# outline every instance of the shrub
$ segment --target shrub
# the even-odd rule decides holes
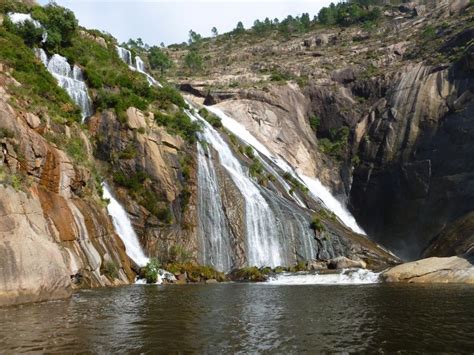
[[[153,46],[149,49],[148,54],[148,59],[150,63],[151,68],[155,70],[160,70],[161,74],[163,75],[167,70],[171,68],[173,63],[167,54],[163,52],[160,48],[156,46]]]
[[[72,101],[66,92],[58,86],[56,80],[47,70],[41,62],[37,60],[32,50],[26,46],[21,38],[13,33],[9,32],[4,28],[0,26],[0,61],[13,69],[13,77],[22,84],[20,87],[13,86],[9,87],[13,97],[18,101],[23,102],[27,102],[29,111],[38,114],[47,110],[50,116],[56,121],[75,121],[80,122],[81,119],[80,110]]]
[[[245,155],[251,159],[254,159],[255,157],[254,151],[252,147],[248,145],[247,145],[244,150]]]
[[[144,269],[143,274],[147,282],[147,283],[151,284],[152,283],[156,283],[158,280],[159,269],[161,268],[161,264],[160,263],[156,258],[152,258],[147,264]]]
[[[217,128],[218,129],[223,127],[222,122],[222,121],[219,117],[214,114],[210,112],[205,108],[201,108],[198,113],[201,116],[215,128]]]
[[[180,245],[173,245],[169,250],[169,258],[168,262],[173,263],[185,263],[189,262],[192,256],[190,252]]]
[[[201,131],[201,127],[199,123],[190,119],[184,112],[180,111],[172,115],[165,114],[160,112],[155,112],[154,116],[157,124],[166,127],[170,133],[178,134],[190,143],[192,144],[196,142],[196,134]]]
[[[115,262],[111,261],[107,261],[103,267],[103,273],[108,276],[112,279],[117,279],[119,275],[119,268],[117,264]]]
[[[312,229],[316,232],[321,233],[325,231],[326,229],[326,228],[322,222],[319,217],[315,216],[316,217],[313,217],[310,227]]]
[[[319,117],[315,115],[314,115],[309,118],[310,127],[316,132],[319,127],[321,122]]]
[[[186,67],[190,72],[194,74],[202,70],[203,64],[203,59],[199,53],[195,50],[192,50],[188,52],[184,58],[184,62]]]
[[[85,149],[83,140],[79,138],[72,138],[68,140],[67,144],[65,144],[65,148],[67,153],[73,160],[77,162],[82,163],[88,160],[87,153],[86,149]]]
[[[14,138],[15,134],[12,130],[11,130],[7,128],[4,127],[0,128],[0,139],[5,138],[9,139]]]

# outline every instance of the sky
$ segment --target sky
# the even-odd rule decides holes
[[[152,45],[180,43],[188,40],[188,35],[190,28],[206,37],[211,36],[211,28],[215,26],[221,34],[234,29],[238,21],[242,21],[246,28],[251,27],[255,19],[264,19],[265,17],[282,19],[289,15],[295,16],[307,11],[312,17],[318,13],[320,8],[329,4],[332,0],[229,0],[140,0],[136,1],[124,0],[55,0],[58,4],[73,10],[81,25],[87,28],[109,32],[121,42],[125,42],[130,38],[142,38],[144,42]],[[39,0],[39,4],[46,4],[49,0]]]

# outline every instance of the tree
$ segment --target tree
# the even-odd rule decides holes
[[[202,36],[194,31],[192,30],[190,30],[189,33],[189,43],[190,45],[194,44],[198,44],[202,39]]]
[[[211,30],[213,36],[216,37],[218,36],[218,31],[216,27],[213,27]]]
[[[236,28],[232,31],[236,34],[240,34],[244,32],[245,32],[245,28],[242,22],[240,20],[237,24]]]
[[[203,59],[202,58],[199,53],[195,50],[190,50],[184,59],[185,66],[193,73],[195,73],[201,70],[202,70]]]
[[[155,70],[160,70],[162,75],[169,69],[171,68],[173,63],[166,53],[162,51],[159,47],[155,46],[152,46],[149,50],[148,54],[148,58],[150,63],[151,68]]]

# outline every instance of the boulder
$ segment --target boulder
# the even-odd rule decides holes
[[[29,126],[34,129],[38,128],[41,124],[41,121],[39,117],[31,113],[27,113],[26,116],[26,120]]]
[[[337,269],[358,268],[364,268],[364,270],[367,266],[365,262],[361,260],[353,260],[346,257],[341,256],[333,259],[329,260],[328,265],[328,269]]]
[[[144,114],[139,110],[133,107],[129,107],[126,112],[128,120],[127,123],[129,127],[129,128],[133,129],[146,128],[146,122]]]
[[[384,281],[389,282],[422,283],[463,283],[474,284],[474,268],[472,256],[470,260],[462,257],[455,256],[446,258],[433,257],[396,266],[384,272],[381,276]]]
[[[460,13],[466,9],[469,5],[470,4],[470,0],[454,0],[450,5],[450,14],[456,14]]]
[[[311,260],[307,262],[306,266],[308,271],[320,270],[327,269],[328,267],[328,265],[326,261]]]

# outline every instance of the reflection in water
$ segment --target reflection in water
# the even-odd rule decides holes
[[[439,286],[395,285],[316,286],[311,285],[280,286],[264,284],[219,284],[215,285],[162,286],[135,286],[79,292],[70,300],[0,309],[0,352],[83,352],[104,353],[117,352],[150,353],[161,351],[220,352],[262,352],[274,350],[281,352],[336,352],[340,351],[369,352],[423,351],[474,352],[474,310],[472,306],[474,287],[445,285]]]

